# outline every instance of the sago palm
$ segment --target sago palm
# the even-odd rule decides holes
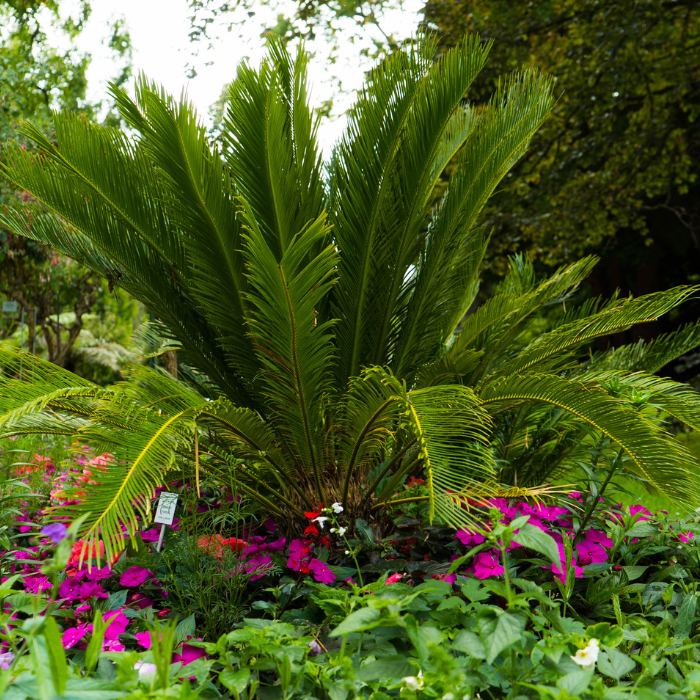
[[[587,275],[591,260],[570,266],[538,286],[525,272],[511,275],[498,293],[460,326],[478,291],[478,273],[488,237],[474,224],[487,198],[521,154],[552,106],[552,81],[531,71],[505,79],[487,107],[473,110],[464,101],[469,85],[486,62],[489,46],[472,37],[438,59],[434,40],[425,37],[375,67],[349,114],[348,128],[325,166],[315,143],[318,123],[307,103],[305,53],[292,57],[276,42],[257,71],[243,63],[231,88],[221,150],[208,139],[192,108],[141,79],[135,102],[117,89],[113,92],[133,136],[66,114],[56,115],[53,141],[28,124],[23,129],[36,142],[36,152],[8,148],[2,172],[39,202],[5,212],[3,222],[11,231],[42,241],[104,275],[145,304],[158,320],[149,328],[165,349],[178,348],[181,378],[135,366],[124,384],[104,389],[26,355],[3,352],[2,431],[73,434],[129,456],[127,466],[114,464],[98,475],[72,513],[83,516],[86,538],[104,537],[109,551],[121,547],[124,530],[136,527],[134,508],[145,517],[153,490],[174,471],[220,476],[288,523],[314,505],[340,500],[351,515],[371,516],[389,503],[406,474],[422,469],[430,495],[430,514],[455,527],[469,522],[467,498],[499,493],[494,450],[488,445],[495,419],[523,405],[555,405],[610,437],[632,456],[634,466],[674,497],[691,497],[694,492],[686,473],[692,457],[652,422],[606,391],[601,379],[566,375],[572,350],[600,335],[656,317],[689,296],[690,288],[619,302],[566,321],[561,327],[525,346],[516,344],[525,321],[545,304],[560,300]],[[446,194],[435,204],[433,187],[451,159],[458,161]]]

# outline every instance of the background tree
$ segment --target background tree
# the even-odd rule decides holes
[[[54,0],[0,0],[0,161],[7,144],[19,142],[24,147],[30,147],[16,129],[21,120],[29,119],[48,137],[53,138],[52,110],[63,109],[115,125],[120,121],[109,103],[90,103],[86,97],[89,56],[72,48],[63,51],[56,49],[48,37],[58,35],[73,40],[81,33],[90,14],[90,2],[81,0],[75,14],[66,18],[61,15],[62,4]],[[26,314],[25,347],[36,347],[53,363],[75,369],[80,355],[83,369],[87,369],[85,352],[73,353],[74,346],[98,301],[102,312],[114,304],[104,303],[107,285],[94,273],[48,247],[13,235],[0,226],[0,293],[5,299],[17,301],[21,307],[36,309],[36,330],[34,311]],[[112,25],[109,44],[120,67],[114,82],[121,85],[131,76],[131,43],[122,23],[118,21]],[[0,185],[0,206],[4,207],[18,198],[26,200],[29,194],[11,188],[3,181]],[[127,326],[130,334],[133,312],[123,308],[125,324],[116,323],[119,329],[110,340],[122,339]],[[4,337],[17,331],[20,313],[15,318],[4,318]],[[57,335],[58,311],[62,312],[60,340]],[[94,333],[83,344],[97,341]]]
[[[507,266],[506,254],[525,250],[539,265],[554,266],[594,252],[604,260],[588,281],[594,294],[626,293],[642,294],[700,278],[700,125],[700,5],[694,1],[662,2],[655,0],[567,0],[515,3],[504,0],[429,0],[424,11],[426,21],[440,31],[444,47],[454,45],[464,33],[478,31],[484,40],[495,39],[490,58],[497,70],[481,73],[469,98],[480,103],[492,93],[497,75],[517,65],[532,65],[557,78],[557,103],[551,116],[533,140],[532,147],[504,182],[503,190],[484,209],[482,221],[493,232],[489,261],[492,274],[500,276]],[[697,316],[698,307],[690,304],[683,316],[673,316],[671,325]],[[655,326],[638,331],[646,338],[666,327]]]

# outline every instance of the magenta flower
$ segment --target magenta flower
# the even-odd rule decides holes
[[[587,540],[609,548],[613,546],[613,540],[605,533],[598,530],[592,529],[587,530],[585,534],[585,539]]]
[[[150,632],[141,632],[134,635],[138,643],[145,649],[150,649],[152,641]]]
[[[456,582],[456,576],[458,575],[454,572],[449,574],[445,573],[446,574],[436,574],[432,575],[433,579],[444,581],[452,585]]]
[[[647,520],[652,516],[649,510],[641,505],[637,504],[639,505],[634,505],[630,507],[630,511],[631,515],[636,515],[639,513],[644,513],[647,517],[640,516],[637,520]]]
[[[555,576],[562,584],[566,584],[567,569],[566,565],[561,561],[559,567],[553,563],[551,565],[551,570],[555,575]],[[572,561],[576,578],[583,578],[583,569],[577,563],[575,557]]]
[[[201,648],[192,646],[188,644],[182,644],[179,650],[180,653],[175,653],[172,658],[174,663],[180,660],[184,667],[197,659],[205,656],[205,651]]]
[[[244,564],[246,573],[251,574],[251,582],[260,578],[266,575],[273,566],[271,556],[266,554],[258,553]]]
[[[79,592],[79,596],[81,600],[86,600],[92,597],[103,598],[108,598],[109,594],[102,588],[102,586],[95,582],[90,581],[81,584]]]
[[[589,540],[584,540],[579,542],[576,549],[577,549],[578,558],[582,565],[586,566],[595,563],[602,563],[607,561],[607,551],[599,544]]]
[[[154,528],[146,531],[143,531],[140,533],[142,541],[145,543],[148,542],[157,542],[159,538],[159,532],[158,528]]]
[[[52,584],[48,577],[34,574],[26,577],[25,578],[23,583],[26,591],[37,595],[42,591],[47,590],[52,588]]]
[[[309,565],[309,570],[316,581],[326,584],[332,583],[335,579],[335,575],[326,564],[317,559],[312,559]]]
[[[129,622],[127,617],[122,611],[113,611],[105,614],[105,622],[108,622],[104,635],[104,640],[119,641],[119,635],[124,633]]]
[[[67,649],[76,645],[86,634],[88,630],[84,624],[79,626],[66,629],[62,636],[62,643],[64,648]]]
[[[485,541],[485,537],[479,533],[471,530],[459,530],[455,536],[465,547],[473,547],[483,543]]]
[[[148,577],[154,575],[150,571],[142,567],[134,566],[122,572],[119,583],[124,586],[131,587],[140,586]]]
[[[77,599],[80,595],[81,581],[75,577],[71,577],[66,579],[60,584],[59,591],[60,597],[66,599]]]
[[[679,534],[679,538],[682,542],[687,543],[691,540],[694,536],[693,532],[689,531],[688,532]]]
[[[494,576],[501,576],[504,572],[504,568],[499,562],[497,556],[492,552],[482,552],[475,557],[475,564],[474,577],[481,579],[485,579]]]
[[[401,573],[397,572],[387,578],[385,584],[388,585],[401,581],[403,575]]]

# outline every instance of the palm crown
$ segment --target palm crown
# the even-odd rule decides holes
[[[607,355],[586,363],[576,362],[576,351],[598,336],[656,318],[689,296],[692,288],[589,306],[564,316],[553,330],[527,343],[521,339],[529,321],[542,305],[561,302],[586,277],[594,260],[584,259],[537,284],[530,266],[519,258],[493,297],[461,323],[477,296],[479,268],[488,240],[475,221],[487,198],[523,152],[552,105],[552,80],[530,71],[504,81],[488,106],[475,110],[463,103],[469,85],[485,63],[489,47],[473,36],[437,59],[435,41],[426,37],[388,58],[372,70],[349,116],[348,129],[324,167],[316,144],[317,121],[307,103],[305,52],[293,57],[276,41],[258,70],[242,64],[231,88],[220,151],[207,137],[192,108],[141,79],[135,102],[115,88],[114,95],[133,137],[67,113],[56,115],[54,142],[29,124],[23,130],[37,143],[37,153],[8,147],[3,173],[40,202],[5,211],[2,222],[14,232],[46,243],[102,274],[145,304],[158,320],[149,327],[164,349],[177,348],[184,365],[181,380],[140,365],[132,368],[125,383],[104,389],[33,357],[2,351],[3,433],[42,432],[77,435],[128,451],[129,463],[105,468],[74,509],[88,538],[104,537],[109,552],[122,546],[123,530],[135,528],[134,506],[146,518],[154,488],[175,468],[224,476],[279,517],[296,517],[316,503],[339,501],[353,514],[366,514],[389,502],[404,477],[418,467],[425,471],[431,514],[456,527],[469,523],[468,497],[498,493],[498,451],[488,442],[506,415],[541,416],[554,409],[606,436],[629,456],[629,466],[676,498],[694,495],[688,476],[691,455],[609,384],[643,387],[656,406],[694,425],[700,413],[691,392],[650,374],[670,358],[699,343],[696,326],[629,355],[639,363],[634,374]],[[458,162],[446,193],[436,202],[433,187],[450,159]]]

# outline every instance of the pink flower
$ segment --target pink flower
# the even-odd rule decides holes
[[[59,591],[60,598],[71,599],[78,598],[80,593],[81,581],[74,577],[67,578],[60,584]]]
[[[586,566],[595,563],[602,563],[607,561],[607,553],[601,545],[589,540],[583,540],[577,544],[577,551],[578,557],[582,565]]]
[[[266,554],[258,553],[246,562],[245,569],[246,573],[251,574],[251,582],[265,576],[272,567],[272,563],[271,556]]]
[[[133,566],[123,572],[120,578],[120,584],[124,586],[131,587],[139,586],[150,576],[152,576],[152,572],[142,567],[137,566]]]
[[[79,626],[66,629],[62,636],[62,643],[64,648],[67,649],[72,647],[80,641],[86,634],[88,630],[84,624]]]
[[[387,585],[395,583],[401,581],[401,580],[403,576],[401,573],[397,572],[388,577],[385,583]]]
[[[335,579],[335,575],[326,564],[317,559],[312,559],[309,565],[309,570],[316,581],[326,584],[332,583]]]
[[[184,644],[179,648],[180,653],[175,653],[173,656],[173,662],[181,661],[184,667],[197,659],[205,656],[205,651],[201,648],[192,646],[188,644]]]
[[[591,542],[594,542],[603,546],[609,548],[613,546],[613,540],[608,536],[604,532],[593,529],[588,529],[585,534],[585,539]]]
[[[433,579],[444,581],[450,584],[454,584],[456,581],[456,573],[454,572],[449,574],[436,574],[432,575]]]
[[[124,633],[128,625],[129,621],[125,614],[120,611],[113,611],[105,614],[105,622],[108,622],[104,635],[104,639],[107,640],[118,641],[120,635]]]
[[[499,562],[497,556],[492,552],[483,552],[475,556],[475,569],[474,574],[476,578],[483,579],[495,576],[501,576],[504,572],[504,568]]]
[[[47,590],[52,588],[52,584],[46,576],[35,575],[31,575],[24,578],[24,585],[27,592],[30,592],[36,595],[41,591]]]
[[[647,520],[652,516],[649,510],[641,505],[637,504],[639,505],[634,505],[630,507],[630,511],[631,515],[635,515],[639,513],[643,513],[649,517],[640,516],[637,520]]]
[[[455,534],[455,539],[457,539],[466,547],[472,547],[481,544],[485,541],[485,537],[479,533],[469,530],[460,530]]]
[[[687,531],[689,532],[679,534],[679,538],[682,542],[687,543],[691,540],[694,536],[693,532]]]
[[[134,635],[138,643],[145,649],[150,649],[152,641],[150,632],[141,632]]]
[[[148,596],[144,595],[140,593],[135,593],[131,598],[128,606],[143,610],[149,607],[153,607],[153,600]]]
[[[140,533],[142,541],[145,543],[148,542],[157,542],[159,538],[159,532],[158,528],[154,528],[146,531],[143,531]]]
[[[573,491],[566,495],[582,504],[583,502],[583,498],[581,497],[581,493],[577,491]]]
[[[109,594],[98,583],[89,581],[81,584],[79,594],[80,600],[86,600],[92,597],[104,598],[108,598]]]

